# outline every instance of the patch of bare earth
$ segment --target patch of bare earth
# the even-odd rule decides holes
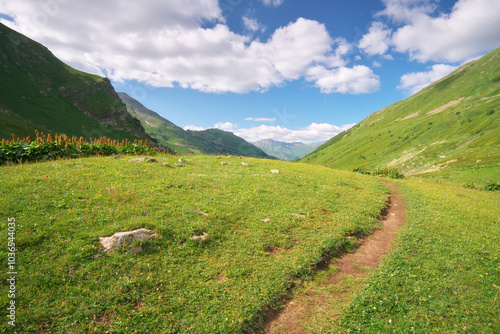
[[[462,97],[457,100],[455,100],[451,101],[446,104],[443,105],[428,112],[427,115],[431,115],[436,114],[445,110],[458,104],[463,100],[464,100],[464,97]]]
[[[406,204],[396,185],[389,182],[384,182],[391,190],[388,208],[382,218],[383,227],[365,238],[355,253],[340,254],[338,258],[334,258],[325,263],[325,269],[334,266],[338,269],[335,273],[331,273],[321,285],[311,289],[306,289],[306,293],[297,294],[287,301],[282,311],[273,311],[268,314],[263,333],[270,334],[280,334],[284,333],[291,334],[304,334],[312,332],[322,332],[328,328],[333,328],[338,317],[350,301],[359,285],[355,280],[368,276],[370,271],[378,267],[381,260],[390,249],[396,236],[395,232],[406,222],[405,211]]]

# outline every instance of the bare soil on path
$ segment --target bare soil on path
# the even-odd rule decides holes
[[[327,321],[335,321],[330,314],[324,312],[325,307],[328,308],[332,300],[337,304],[334,318],[339,315],[338,310],[344,308],[351,299],[355,292],[345,281],[345,277],[356,279],[362,275],[367,275],[367,269],[377,268],[381,260],[390,249],[396,236],[395,232],[406,222],[405,209],[406,203],[399,190],[395,184],[383,181],[391,190],[387,208],[381,219],[383,225],[381,229],[376,231],[364,239],[360,247],[353,253],[346,253],[338,255],[337,259],[328,260],[327,264],[336,266],[339,270],[334,274],[330,275],[321,293],[310,292],[295,295],[285,303],[284,309],[280,311],[272,311],[268,314],[263,333],[268,334],[305,334],[309,333],[306,327],[311,325],[306,323],[311,321],[311,314],[324,314],[328,317]],[[325,296],[324,291],[330,291],[331,296]]]

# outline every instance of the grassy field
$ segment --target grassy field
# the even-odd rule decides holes
[[[500,260],[500,193],[465,189],[461,185],[437,184],[416,179],[396,182],[408,198],[407,222],[398,235],[393,250],[374,274],[360,285],[364,287],[345,312],[340,324],[331,333],[346,332],[383,333],[500,333]]]
[[[62,333],[101,332],[148,333],[233,333],[250,332],[261,323],[265,308],[276,303],[299,280],[310,273],[326,253],[356,247],[358,237],[369,233],[379,225],[377,218],[387,199],[387,191],[376,178],[304,164],[231,157],[196,156],[187,157],[183,167],[165,167],[160,163],[135,162],[109,157],[51,161],[43,163],[2,167],[0,183],[0,225],[3,231],[0,246],[3,268],[0,275],[3,292],[9,289],[7,263],[8,217],[16,218],[16,326],[13,332],[6,319],[9,298],[5,292],[0,297],[0,331],[23,333],[32,331]],[[99,248],[98,237],[141,227],[155,230],[160,238],[142,243],[145,253],[127,254],[129,247],[107,254]],[[199,244],[190,238],[203,232],[211,236],[209,241]],[[158,156],[159,161],[168,161],[173,166],[178,157]],[[279,169],[279,174],[270,173],[272,169]]]

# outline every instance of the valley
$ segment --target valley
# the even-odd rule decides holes
[[[15,284],[10,283],[6,264],[0,275],[4,291],[15,291],[15,298],[6,292],[0,295],[0,317],[7,319],[15,302],[14,325],[0,321],[1,332],[80,333],[98,332],[145,333],[315,333],[414,333],[499,333],[500,247],[500,48],[468,63],[410,97],[372,113],[358,124],[321,144],[286,143],[270,139],[251,143],[233,133],[212,128],[200,131],[184,130],[126,94],[116,93],[109,79],[73,69],[56,58],[46,47],[0,24],[0,139],[0,224],[5,237],[0,240],[0,255],[5,259],[15,258]],[[372,264],[350,263],[349,271],[343,261],[361,254],[376,253],[364,248],[370,239],[377,239],[392,214],[402,217],[395,238]],[[145,228],[154,239],[129,241],[112,251],[103,247],[101,238]],[[395,203],[401,207],[396,213],[387,209]]]

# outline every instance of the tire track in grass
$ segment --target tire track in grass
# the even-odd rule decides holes
[[[320,332],[330,329],[334,324],[336,319],[347,305],[360,285],[360,281],[367,276],[369,271],[377,268],[384,255],[390,250],[398,229],[403,226],[406,221],[405,211],[406,203],[398,188],[393,182],[381,181],[390,188],[391,193],[388,203],[388,207],[381,219],[383,224],[381,229],[364,238],[360,246],[355,253],[347,253],[339,254],[337,258],[332,258],[325,263],[325,270],[332,269],[328,275],[322,275],[325,279],[318,285],[313,285],[303,293],[296,294],[288,301],[281,312],[275,311],[269,314],[262,333],[269,334],[296,334]]]

